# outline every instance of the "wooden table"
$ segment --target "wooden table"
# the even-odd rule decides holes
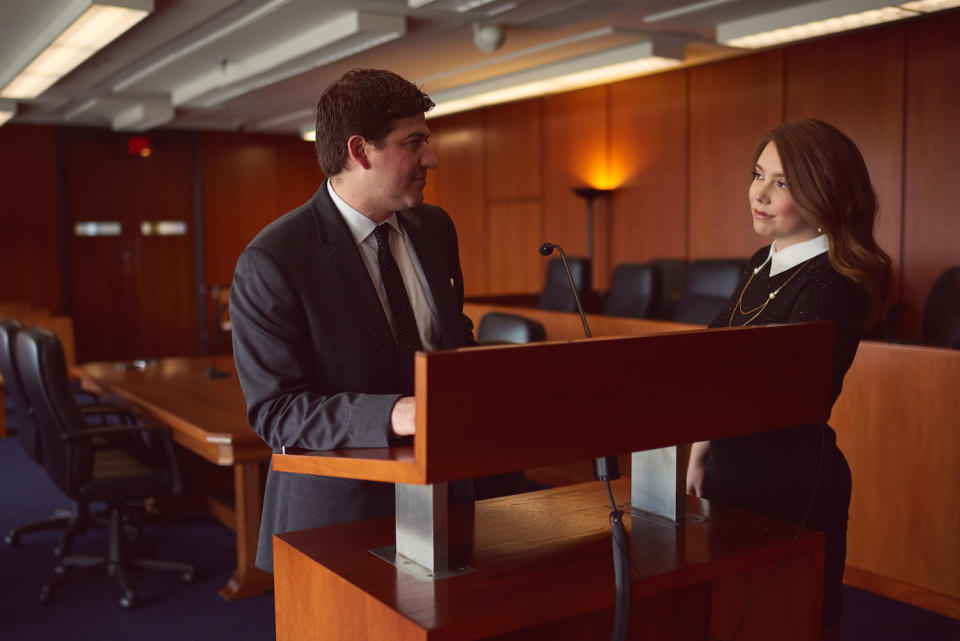
[[[614,585],[608,500],[604,486],[595,482],[477,502],[474,550],[469,573],[436,581],[422,581],[366,551],[394,542],[393,519],[370,520],[276,535],[275,540],[277,640],[282,641],[346,641],[354,639],[404,641],[495,639],[499,641],[588,641],[610,638]],[[820,639],[823,536],[806,529],[792,546],[797,526],[688,498],[689,521],[683,526],[644,516],[625,517],[633,573],[629,639],[681,639],[732,638],[749,608],[739,641]],[[614,497],[621,504],[629,493],[629,479],[614,482]]]
[[[208,499],[208,506],[214,516],[236,531],[237,566],[232,577],[220,591],[220,595],[227,600],[250,597],[271,590],[273,583],[273,576],[254,567],[261,514],[263,478],[262,466],[270,459],[271,450],[250,427],[245,417],[245,405],[232,359],[223,356],[217,360],[217,367],[230,373],[228,378],[209,379],[205,376],[211,361],[206,357],[165,358],[142,369],[118,367],[117,363],[90,363],[80,366],[85,386],[99,393],[119,397],[135,410],[171,428],[174,441],[213,464],[233,467],[233,506],[213,498]]]

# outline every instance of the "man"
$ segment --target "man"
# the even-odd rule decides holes
[[[424,115],[434,103],[412,83],[386,70],[353,69],[324,90],[317,107],[316,146],[322,172],[329,176],[309,202],[267,225],[238,258],[230,298],[235,359],[251,426],[277,453],[284,447],[322,450],[387,446],[393,439],[414,434],[413,353],[418,349],[447,349],[474,343],[471,321],[462,314],[463,286],[455,228],[445,211],[422,203],[427,171],[436,167]],[[270,471],[267,478],[256,566],[272,573],[272,534],[392,514],[394,507],[393,485]]]

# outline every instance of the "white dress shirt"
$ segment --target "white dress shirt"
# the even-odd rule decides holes
[[[824,233],[812,239],[791,245],[784,249],[779,251],[775,249],[776,240],[771,245],[767,261],[771,261],[770,276],[774,276],[787,270],[820,254],[827,252],[829,248],[828,240]]]
[[[383,223],[391,225],[393,229],[389,236],[391,251],[401,273],[416,321],[422,345],[425,350],[435,349],[438,345],[439,333],[435,303],[426,280],[422,267],[412,244],[400,225],[395,212]],[[373,232],[378,224],[349,205],[333,189],[331,182],[327,181],[328,191],[335,205],[343,217],[357,245],[362,259],[373,283],[388,321],[395,336],[395,330],[389,304],[380,273],[377,242]]]

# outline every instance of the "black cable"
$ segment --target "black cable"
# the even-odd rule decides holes
[[[612,641],[623,641],[626,637],[629,622],[631,590],[630,572],[632,565],[626,540],[626,535],[622,519],[623,512],[618,510],[613,496],[609,477],[606,481],[606,486],[612,510],[610,514],[610,520],[612,536],[612,548],[614,561],[615,583],[616,595],[615,599],[613,627],[611,637]]]
[[[804,515],[785,555],[753,596],[737,627],[733,636],[726,640],[711,636],[708,628],[706,631],[694,628],[687,618],[679,617],[673,605],[665,596],[654,587],[643,573],[633,565],[629,558],[625,536],[621,544],[621,557],[629,564],[629,568],[638,576],[651,591],[655,597],[660,598],[671,610],[674,621],[680,620],[690,625],[692,630],[699,634],[705,631],[707,638],[711,641],[736,641],[756,601],[767,586],[779,572],[792,555],[801,534],[805,527],[815,501],[821,480],[825,450],[825,439],[826,423],[820,423],[820,452],[817,475],[811,495]],[[614,514],[621,514],[616,509],[609,481],[607,485],[609,497],[614,510],[611,514],[611,520]],[[614,545],[617,546],[617,537],[614,533]],[[619,523],[621,530],[623,522]]]

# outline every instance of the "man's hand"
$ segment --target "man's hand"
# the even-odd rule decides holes
[[[393,434],[399,436],[414,435],[416,430],[415,417],[415,397],[410,396],[400,398],[395,404],[392,410],[391,417],[391,429]]]

